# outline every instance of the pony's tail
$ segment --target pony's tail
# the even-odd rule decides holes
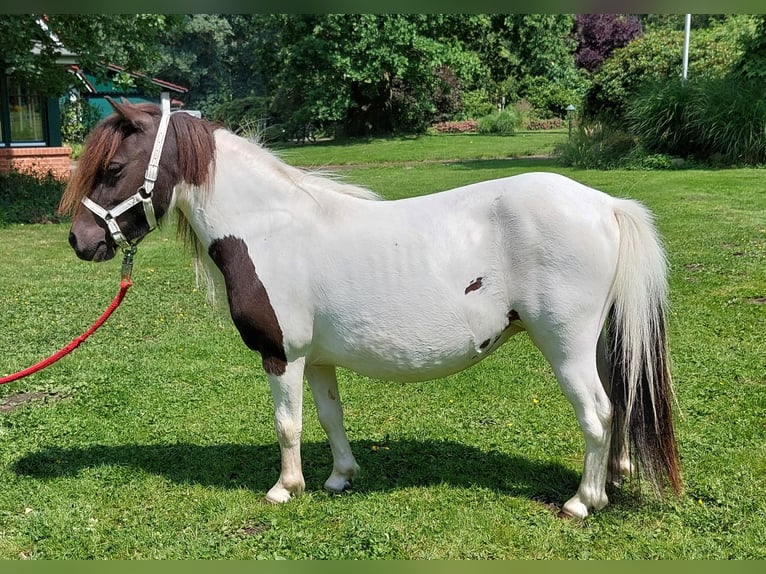
[[[629,200],[619,200],[614,210],[620,233],[619,255],[607,330],[610,371],[610,398],[613,406],[612,435],[609,460],[610,476],[619,476],[621,458],[628,451],[635,471],[644,474],[657,493],[664,495],[669,487],[677,497],[682,487],[673,415],[674,396],[670,372],[666,330],[666,312],[668,303],[667,260],[650,212],[639,203]]]

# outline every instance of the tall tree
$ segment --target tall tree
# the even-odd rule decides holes
[[[447,66],[458,79],[474,74],[480,63],[476,56],[465,52],[454,38],[434,38],[431,32],[433,22],[431,16],[417,15],[330,14],[326,15],[276,15],[261,17],[261,23],[269,32],[260,37],[260,67],[270,79],[270,99],[273,113],[297,124],[313,121],[323,123],[341,123],[349,133],[399,130],[408,131],[422,129],[437,111],[433,95],[449,89],[448,74],[436,72]]]
[[[102,73],[102,63],[115,63],[131,71],[137,71],[151,75],[156,69],[156,64],[160,59],[160,36],[174,26],[178,25],[179,19],[174,15],[65,14],[37,15],[33,14],[10,14],[0,17],[0,60],[7,73],[18,75],[43,94],[59,95],[76,81],[59,63],[59,58],[66,53],[74,54],[78,64],[96,74]]]
[[[539,93],[568,90],[578,86],[580,81],[573,62],[574,43],[570,37],[574,21],[572,15],[392,14],[332,14],[328,15],[258,15],[258,29],[252,52],[258,54],[256,69],[269,79],[269,97],[272,113],[294,122],[340,123],[351,133],[398,130],[421,130],[432,121],[458,111],[468,93],[490,103],[490,108],[504,96],[509,102],[520,96],[529,85]],[[545,80],[532,86],[530,78],[539,76]],[[557,99],[568,102],[569,96]]]
[[[161,64],[158,64],[158,74],[164,79],[189,88],[184,100],[188,108],[201,109],[205,115],[209,116],[215,106],[234,97],[233,78],[236,73],[233,64],[237,38],[227,15],[209,14],[190,14],[182,17],[179,25],[169,29],[163,34],[162,43],[165,47],[161,55]]]

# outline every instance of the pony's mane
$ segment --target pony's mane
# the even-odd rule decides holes
[[[115,112],[97,125],[87,138],[76,169],[71,177],[59,203],[59,213],[72,214],[86,195],[93,190],[99,173],[108,166],[124,138],[138,129],[128,119]],[[215,145],[214,132],[222,126],[204,120],[200,120],[186,113],[172,113],[170,120],[176,134],[176,143],[178,151],[178,170],[183,181],[197,188],[203,193],[208,193],[215,167]],[[372,191],[340,181],[337,175],[326,171],[304,169],[291,166],[276,154],[257,141],[245,140],[271,159],[275,167],[291,180],[298,187],[311,194],[311,188],[318,187],[349,196],[372,200],[381,198]],[[158,120],[161,114],[161,109],[152,103],[132,104],[137,111],[145,113]],[[179,218],[180,234],[187,235],[186,222]]]

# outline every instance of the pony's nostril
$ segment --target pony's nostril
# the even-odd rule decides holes
[[[69,234],[68,241],[71,247],[76,250],[77,248],[77,239],[74,233],[70,232]]]

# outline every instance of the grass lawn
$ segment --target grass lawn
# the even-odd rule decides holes
[[[269,390],[258,359],[245,348],[228,319],[219,316],[196,287],[191,259],[169,229],[156,232],[140,245],[134,275],[135,285],[116,314],[77,351],[43,372],[0,389],[0,558],[79,559],[187,558],[446,559],[538,558],[543,559],[766,559],[766,335],[766,200],[762,170],[580,171],[559,168],[548,159],[509,159],[530,154],[511,137],[482,140],[482,151],[467,153],[462,135],[451,149],[449,138],[295,147],[283,152],[291,162],[315,167],[346,164],[340,175],[393,198],[429,193],[467,183],[532,170],[554,170],[615,195],[638,198],[655,211],[672,266],[670,340],[680,413],[678,426],[685,490],[680,500],[665,502],[638,496],[635,483],[611,493],[612,504],[582,522],[557,519],[555,510],[575,491],[580,478],[583,444],[572,410],[558,389],[549,367],[524,335],[517,336],[480,365],[446,379],[413,385],[377,382],[343,370],[340,375],[347,430],[363,472],[351,492],[336,497],[321,491],[332,462],[330,452],[306,391],[303,456],[307,493],[283,506],[267,506],[260,500],[279,475],[279,460]],[[78,261],[66,242],[66,225],[24,225],[0,229],[0,374],[11,373],[43,358],[83,332],[110,302],[118,287],[119,260],[99,265]]]
[[[514,158],[537,155],[549,155],[556,144],[566,139],[566,130],[550,130],[546,131],[523,131],[511,136],[501,137],[475,134],[416,136],[382,139],[354,139],[321,141],[313,145],[289,144],[276,149],[281,157],[290,163],[313,168],[333,167],[366,164],[384,164],[397,163],[481,160]]]

